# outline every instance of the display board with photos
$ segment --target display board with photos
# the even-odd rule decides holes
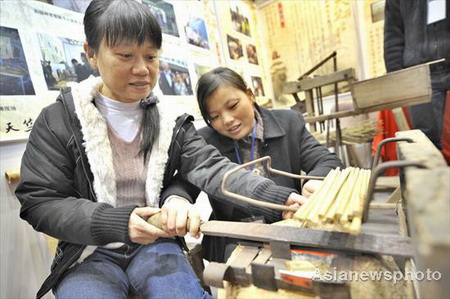
[[[272,90],[270,84],[270,76],[268,72],[268,66],[260,55],[264,42],[257,29],[259,25],[256,15],[256,8],[251,3],[243,1],[216,1],[221,21],[220,25],[222,33],[225,55],[227,62],[224,64],[229,67],[241,75],[244,79],[249,87],[253,89],[258,104],[267,107],[272,107],[271,98]],[[263,91],[266,85],[269,90]]]
[[[30,75],[21,40],[17,29],[8,27],[0,26],[0,57],[1,61],[0,66],[0,96],[11,95],[35,95],[35,91],[31,79]]]
[[[172,35],[177,37],[181,36],[179,34],[176,16],[174,10],[174,6],[166,1],[158,0],[142,0],[142,3],[146,5],[150,10],[157,20],[162,29],[162,33]]]
[[[187,67],[187,61],[185,60],[176,59],[165,57],[160,57],[160,74],[158,82],[160,90],[165,95],[178,95],[180,96],[193,95],[192,85],[192,81]]]
[[[0,110],[0,141],[11,141],[25,139],[31,130],[35,120],[43,107],[55,101],[60,89],[75,81],[81,80],[90,69],[84,68],[85,64],[82,57],[84,36],[82,25],[83,13],[89,1],[55,1],[33,1],[16,0],[18,1],[3,1],[0,13],[0,45],[0,95],[1,99]]]
[[[83,46],[84,41],[83,22],[84,13],[90,2],[89,0],[18,0],[2,2],[0,34],[1,106],[0,141],[18,140],[27,138],[34,122],[42,108],[55,101],[60,89],[74,82],[79,82],[91,75],[98,75],[97,71],[90,66],[84,53]],[[268,93],[263,91],[265,78],[262,71],[261,60],[258,56],[261,44],[252,24],[256,25],[254,8],[243,1],[184,1],[140,0],[154,15],[163,30],[163,44],[160,57],[160,76],[154,92],[163,96],[163,102],[168,102],[182,112],[192,113],[196,118],[201,118],[195,97],[195,86],[200,76],[218,66],[226,66],[239,71],[250,87],[257,89],[255,93],[259,98]],[[219,32],[225,33],[229,38],[229,42],[225,40]],[[229,56],[230,51],[235,51],[234,58]],[[223,13],[228,20],[222,22]],[[219,26],[224,25],[224,29],[219,30]]]

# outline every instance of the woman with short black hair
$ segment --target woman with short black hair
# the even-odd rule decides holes
[[[51,268],[51,273],[36,296],[41,297],[52,288],[57,298],[126,298],[130,292],[145,298],[198,298],[207,297],[175,238],[187,234],[186,222],[190,220],[189,233],[196,237],[199,233],[200,217],[185,193],[173,178],[175,173],[210,194],[221,195],[220,184],[226,171],[236,167],[197,134],[190,115],[174,115],[170,106],[161,104],[152,92],[158,80],[159,54],[162,42],[161,28],[146,6],[134,0],[93,0],[87,8],[84,19],[86,41],[84,48],[91,65],[99,71],[100,77],[91,77],[62,91],[56,102],[43,109],[35,123],[22,160],[20,184],[15,192],[22,205],[20,215],[37,230],[59,239],[56,255]],[[229,181],[231,191],[255,198],[271,192],[283,200],[299,198],[292,189],[276,186],[273,182],[241,170]],[[162,230],[146,222],[146,218],[161,212]]]

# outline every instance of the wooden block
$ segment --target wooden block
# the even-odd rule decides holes
[[[355,82],[352,87],[352,93],[354,102],[355,110],[366,110],[370,108],[375,108],[379,110],[397,107],[400,107],[406,104],[415,104],[429,102],[431,101],[431,84],[429,68],[428,64],[423,64],[409,68],[386,74],[386,75],[366,80]]]
[[[283,87],[283,93],[286,94],[299,93],[297,92],[308,90],[327,85],[333,84],[333,83],[345,81],[350,79],[355,78],[355,73],[353,68],[349,68],[344,70],[332,73],[327,75],[319,76],[312,78],[308,78],[298,81],[288,82],[287,81]]]

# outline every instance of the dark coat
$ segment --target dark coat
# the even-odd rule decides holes
[[[444,58],[447,60],[443,63],[430,66],[433,88],[443,88],[450,89],[450,6],[447,2],[446,9],[446,19],[427,25],[427,1],[421,0],[387,0],[385,7],[384,58],[387,71],[389,72]]]
[[[131,243],[128,236],[128,227],[129,217],[135,206],[115,207],[115,183],[112,159],[105,121],[92,102],[92,98],[102,83],[100,78],[91,77],[71,88],[63,90],[57,101],[44,109],[36,120],[22,160],[21,171],[21,181],[16,190],[16,195],[21,203],[20,217],[28,222],[37,230],[59,239],[56,255],[51,267],[51,273],[37,293],[37,297],[41,297],[57,284],[59,279],[69,267],[89,253],[89,249],[115,242]],[[165,198],[171,195],[188,196],[183,190],[178,188],[173,177],[176,171],[186,180],[210,194],[221,196],[220,185],[225,172],[237,166],[223,158],[215,148],[206,144],[202,137],[198,135],[191,121],[192,117],[186,114],[178,118],[170,112],[170,107],[159,106],[158,110],[160,114],[161,125],[159,139],[154,145],[149,159],[146,186],[146,199],[153,198],[161,206]],[[286,200],[292,189],[277,186],[271,181],[241,170],[230,181],[230,190],[256,199],[265,194],[277,193]]]
[[[270,156],[272,160],[272,168],[295,174],[300,174],[302,170],[309,175],[320,176],[326,176],[329,171],[338,167],[344,166],[337,156],[321,145],[317,141],[306,128],[304,119],[298,112],[291,110],[268,110],[258,107],[264,125],[264,143],[260,149],[260,156]],[[232,201],[228,202],[209,195],[212,211],[211,220],[239,221],[252,216],[259,216],[248,210],[244,210]],[[199,130],[199,134],[205,138],[206,142],[216,147],[224,156],[237,163],[233,140],[220,134],[210,127],[205,127]],[[224,248],[228,241],[223,238],[205,236],[202,243],[206,258],[215,261],[223,261]],[[299,180],[273,174],[269,174],[268,178],[272,180],[278,185],[288,187],[300,191],[302,186]],[[277,219],[263,215],[266,222],[271,223],[282,219],[280,214]],[[196,193],[191,191],[191,196],[195,199]]]
[[[62,273],[80,257],[86,246],[80,244],[103,244],[120,241],[130,243],[127,232],[129,215],[136,206],[126,206],[119,208],[113,208],[106,203],[98,204],[97,197],[93,187],[93,175],[86,154],[81,133],[81,125],[74,113],[74,106],[70,88],[66,88],[55,103],[44,109],[36,121],[22,162],[21,175],[21,182],[17,189],[16,194],[22,205],[20,216],[34,226],[36,230],[46,232],[60,239],[54,260],[51,267],[51,274],[46,280],[37,294],[39,299],[55,285]],[[168,185],[179,163],[180,147],[174,146],[176,138],[182,145],[183,134],[174,134],[170,155],[170,162],[164,174],[164,186]],[[185,114],[178,119],[174,131],[184,132],[188,130],[191,125],[192,117]],[[104,230],[112,223],[102,223],[102,219],[106,219],[110,216],[116,216],[122,214],[122,219],[116,222],[116,231],[112,230],[106,235]],[[171,194],[176,194],[176,186],[171,186]],[[92,232],[84,234],[90,227],[94,228]],[[52,209],[46,209],[46,204],[53,205]],[[169,196],[163,192],[161,200]],[[178,195],[187,197],[181,191]],[[40,188],[36,187],[41,185],[49,187]],[[75,199],[84,198],[85,202]],[[58,186],[54,191],[51,186]],[[55,197],[62,200],[54,201]],[[179,130],[184,127],[183,131]]]

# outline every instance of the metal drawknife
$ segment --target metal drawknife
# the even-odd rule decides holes
[[[410,257],[414,257],[414,250],[412,246],[410,238],[398,235],[370,234],[363,234],[355,235],[339,232],[275,225],[256,223],[240,222],[218,221],[208,221],[200,224],[200,230],[204,235],[226,237],[268,243],[276,241],[279,242],[284,242],[294,246],[342,251],[360,253],[382,254],[395,256]],[[157,227],[161,228],[160,217],[160,212],[146,220],[151,224]]]
[[[201,224],[200,231],[205,235],[227,237],[254,241],[266,243],[277,242],[283,242],[293,246],[359,253],[381,254],[395,256],[405,257],[409,258],[414,256],[414,250],[409,237],[397,235],[371,234],[364,234],[354,235],[342,232],[330,231],[283,226],[255,223],[234,222],[222,221],[209,221]],[[323,177],[305,176],[292,174],[271,168],[271,158],[267,156],[241,165],[227,172],[224,176],[222,183],[221,189],[224,195],[229,197],[262,207],[295,212],[298,209],[288,206],[260,201],[253,199],[228,191],[226,187],[228,178],[234,173],[241,169],[256,163],[266,162],[268,171],[276,174],[289,177],[296,179],[324,179]],[[149,218],[147,221],[157,227],[161,227],[159,213]]]

